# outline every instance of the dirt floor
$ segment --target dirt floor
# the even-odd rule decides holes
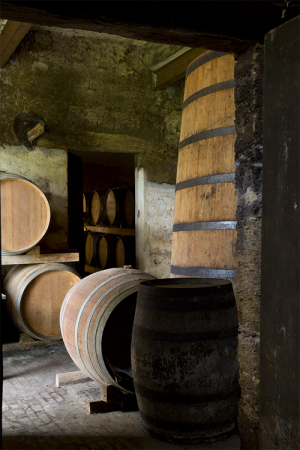
[[[3,345],[3,398],[2,421],[2,446],[4,450],[12,449],[16,450],[47,449],[67,449],[78,450],[85,449],[112,450],[123,449],[138,450],[142,449],[175,450],[183,449],[204,450],[240,450],[240,438],[236,435],[224,441],[209,445],[178,445],[160,441],[152,438],[144,431],[138,411],[132,412],[115,411],[102,414],[87,414],[87,402],[99,399],[99,384],[94,381],[90,381],[56,387],[55,382],[56,374],[71,372],[78,370],[68,354],[62,341],[48,342],[37,341],[31,343],[9,344]]]

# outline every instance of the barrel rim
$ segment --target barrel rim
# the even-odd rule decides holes
[[[144,282],[140,283],[138,291],[139,293],[148,294],[159,294],[160,296],[173,297],[181,297],[184,295],[189,297],[196,296],[212,295],[214,293],[219,293],[220,288],[233,292],[232,284],[231,281],[220,278],[187,278],[169,278],[153,280],[148,280]],[[210,286],[203,287],[188,287],[181,289],[177,289],[177,287],[163,287],[167,285],[183,285],[186,284],[210,284]]]

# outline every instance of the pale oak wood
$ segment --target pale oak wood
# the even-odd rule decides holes
[[[135,229],[115,228],[106,227],[94,226],[85,226],[85,229],[91,231],[106,234],[122,235],[135,236]]]
[[[56,378],[55,387],[59,387],[70,384],[82,383],[84,382],[91,381],[91,378],[87,376],[87,375],[80,371],[76,371],[74,372],[64,373],[60,374],[56,374]]]
[[[19,255],[9,256],[3,256],[2,254],[1,260],[3,265],[27,264],[38,264],[49,263],[62,262],[60,263],[67,262],[74,262],[79,261],[79,253],[54,253],[52,254],[42,254],[38,255],[32,254]]]

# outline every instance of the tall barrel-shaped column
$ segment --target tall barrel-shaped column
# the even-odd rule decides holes
[[[235,278],[234,259],[234,245],[236,237],[236,213],[234,145],[236,137],[234,123],[235,116],[234,95],[234,59],[232,55],[219,52],[208,51],[200,56],[190,64],[187,70],[180,139],[175,200],[171,277],[200,277]]]

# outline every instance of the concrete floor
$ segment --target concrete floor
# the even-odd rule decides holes
[[[56,374],[70,372],[78,370],[68,354],[62,341],[48,342],[37,341],[32,343],[14,344],[7,344],[3,346],[3,398],[2,433],[3,437],[2,446],[4,450],[12,449],[16,450],[47,449],[68,449],[77,450],[82,449],[113,450],[123,449],[138,450],[147,449],[170,450],[188,449],[199,450],[237,450],[241,447],[239,437],[235,435],[228,439],[208,446],[194,445],[177,445],[159,441],[150,437],[143,429],[140,417],[138,412],[124,412],[116,411],[103,414],[89,415],[86,409],[87,401],[99,399],[99,383],[92,381],[64,386],[59,388],[55,387],[55,380]]]

